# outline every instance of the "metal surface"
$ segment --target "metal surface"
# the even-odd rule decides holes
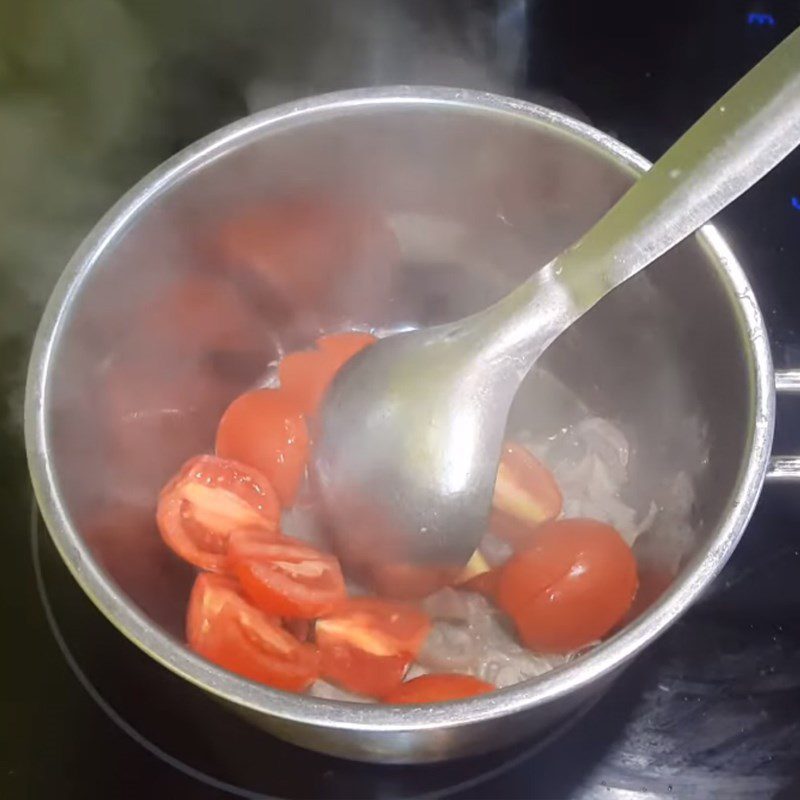
[[[386,339],[365,351],[339,375],[325,400],[315,454],[318,481],[338,540],[338,551],[367,574],[379,573],[400,564],[415,566],[436,564],[456,570],[467,562],[487,529],[493,490],[509,409],[522,380],[551,343],[598,301],[708,221],[790,153],[800,141],[800,34],[797,30],[745,76],[668,151],[581,240],[492,307],[467,319]]]
[[[688,417],[699,420],[713,467],[697,476],[696,541],[671,588],[636,621],[592,652],[534,681],[466,702],[397,711],[379,706],[356,706],[278,692],[238,678],[193,655],[181,644],[183,612],[192,575],[165,550],[152,527],[152,497],[158,483],[186,453],[172,453],[162,430],[137,431],[126,460],[113,462],[113,444],[94,400],[103,393],[104,372],[140,304],[152,302],[166,271],[197,269],[203,251],[185,244],[208,235],[226,214],[255,196],[303,187],[361,197],[393,224],[404,256],[388,275],[389,301],[362,305],[362,323],[379,326],[430,325],[472,313],[518,284],[534,262],[546,263],[593,224],[649,164],[615,140],[567,117],[521,102],[459,90],[406,88],[350,92],[306,101],[248,118],[203,140],[161,167],[119,202],[88,237],[64,273],[42,321],[31,363],[26,401],[26,440],[36,494],[51,536],[72,573],[96,605],[123,633],[162,664],[283,738],[329,753],[373,761],[429,761],[492,749],[549,727],[595,696],[627,661],[661,633],[703,592],[734,549],[759,495],[769,455],[774,419],[773,373],[763,322],[749,284],[723,238],[710,226],[593,309],[549,349],[541,365],[596,412],[622,420],[635,445],[630,472],[638,479],[668,480],[677,468],[697,469],[696,452],[674,446]],[[556,402],[542,421],[541,373],[533,371],[511,410],[529,424],[562,425],[564,409]],[[205,401],[200,381],[177,398],[171,374],[150,388],[179,410]],[[118,535],[98,534],[92,517],[102,503],[131,515]],[[298,344],[298,329],[313,308],[302,314],[270,317],[275,340]],[[147,328],[141,346],[154,357],[164,358],[163,342]],[[342,309],[325,320],[330,327],[348,324],[353,315]],[[263,362],[241,381],[257,379]]]

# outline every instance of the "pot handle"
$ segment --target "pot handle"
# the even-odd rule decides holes
[[[800,456],[796,455],[784,456],[773,455],[769,464],[766,476],[767,481],[778,483],[800,482]],[[775,371],[775,387],[778,394],[800,396],[800,369],[786,369]]]

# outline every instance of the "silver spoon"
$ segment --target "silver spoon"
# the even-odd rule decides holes
[[[685,133],[582,239],[493,306],[459,321],[383,339],[357,356],[341,371],[323,402],[313,467],[341,556],[353,566],[370,570],[394,563],[453,567],[466,563],[486,530],[508,411],[521,381],[549,345],[604,296],[703,225],[786,156],[800,141],[800,28],[755,67]]]

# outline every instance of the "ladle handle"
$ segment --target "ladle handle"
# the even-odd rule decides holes
[[[800,32],[799,28],[754,67],[675,143],[580,240],[503,299],[468,321],[473,337],[469,347],[481,346],[484,357],[509,366],[508,373],[520,380],[548,345],[601,298],[696,230],[769,171],[800,143]]]
[[[579,315],[616,287],[703,225],[783,159],[800,143],[800,27],[754,67],[685,133],[579,242],[559,256],[551,267],[554,279],[568,290]]]

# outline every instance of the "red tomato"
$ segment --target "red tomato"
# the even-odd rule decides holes
[[[225,575],[199,574],[190,595],[186,629],[188,644],[195,652],[222,667],[249,679],[288,691],[302,692],[317,678],[319,657],[314,648],[298,641],[280,626],[278,622],[252,605],[243,597],[234,581]]]
[[[269,480],[285,508],[292,505],[305,472],[309,449],[309,438],[305,419],[298,406],[281,391],[273,389],[260,389],[245,393],[234,400],[224,413],[218,427],[216,439],[216,454],[221,457],[236,460],[260,470]]]
[[[346,361],[358,352],[376,341],[376,337],[365,333],[354,332],[325,336],[318,340],[318,349],[292,353],[283,358],[278,367],[278,371],[281,387],[300,407],[308,416],[314,416],[325,394],[336,374]]]
[[[371,598],[351,598],[339,611],[319,619],[316,624],[316,641],[321,655],[321,669],[323,677],[349,691],[375,697],[382,697],[400,684],[410,664],[416,657],[430,630],[430,621],[426,614],[412,607]]]
[[[370,333],[359,331],[351,331],[325,335],[318,338],[316,344],[317,348],[339,363],[339,367],[359,352],[377,341],[376,337]]]
[[[211,445],[219,417],[234,391],[230,383],[215,375],[209,365],[189,360],[174,364],[155,357],[145,359],[118,354],[104,366],[99,378],[102,420],[108,432],[109,458],[109,485],[125,485],[127,495],[132,487],[141,488],[142,497],[152,498],[165,482],[186,459],[187,453],[202,452]]]
[[[493,691],[497,688],[492,684],[468,675],[456,674],[427,674],[403,683],[384,697],[384,702],[391,704],[417,704],[443,702],[462,699],[488,693]]]
[[[348,292],[348,283],[369,281],[375,272],[383,272],[397,258],[398,244],[391,230],[377,214],[365,208],[350,206],[332,198],[283,197],[253,206],[224,225],[216,246],[223,264],[230,271],[255,279],[290,305],[308,310],[329,305],[339,292]]]
[[[637,567],[630,548],[615,529],[603,523],[584,519],[568,519],[544,524],[533,534],[527,548],[513,555],[501,569],[497,594],[498,605],[510,615],[524,644],[533,650],[550,653],[568,653],[595,642],[607,634],[629,609],[637,589]]]
[[[182,558],[200,568],[213,571],[222,571],[226,566],[228,538],[234,529],[250,526],[261,530],[264,536],[276,537],[280,511],[278,499],[267,478],[256,470],[234,461],[207,455],[191,458],[160,493],[156,517],[159,530],[167,545]]]
[[[332,611],[346,599],[344,579],[337,559],[333,556],[319,551],[301,542],[285,537],[275,541],[266,540],[259,531],[241,530],[231,534],[228,545],[228,569],[237,576],[246,595],[265,612],[284,617],[311,619]]]
[[[135,319],[131,332],[132,337],[148,343],[150,352],[158,345],[160,355],[202,356],[212,352],[269,352],[273,349],[269,339],[269,332],[263,321],[242,299],[230,282],[202,275],[178,276],[151,298]]]
[[[638,572],[639,580],[639,587],[633,603],[621,622],[621,626],[635,619],[657,601],[673,582],[675,577],[675,573],[663,567],[640,564]]]
[[[552,473],[522,445],[509,441],[504,446],[498,470],[493,499],[493,510],[490,522],[491,532],[518,547],[525,544],[536,527],[544,522],[557,518],[562,508],[562,496]]]
[[[284,618],[282,621],[285,628],[298,640],[302,642],[307,642],[311,636],[313,625],[313,621],[305,619],[291,618]]]

